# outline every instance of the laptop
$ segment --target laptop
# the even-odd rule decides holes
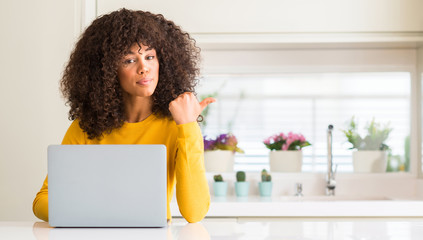
[[[167,196],[166,149],[165,145],[49,145],[48,152],[49,224],[54,227],[167,227]]]

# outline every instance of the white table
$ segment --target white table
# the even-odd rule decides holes
[[[312,218],[269,218],[260,220],[212,219],[206,219],[199,223],[189,224],[180,219],[175,219],[169,227],[162,228],[51,228],[46,222],[0,222],[0,239],[15,240],[66,240],[70,239],[87,240],[99,239],[103,240],[116,239],[123,240],[142,239],[192,240],[212,239],[227,240],[247,240],[293,239],[297,240],[304,239],[358,239],[363,240],[368,239],[411,240],[418,240],[423,239],[423,218],[328,218],[324,219]]]
[[[419,199],[408,199],[404,200],[400,199],[370,199],[362,200],[359,198],[355,200],[352,195],[347,197],[339,196],[327,196],[293,197],[267,197],[250,196],[246,198],[241,198],[233,196],[227,197],[216,197],[212,196],[210,208],[207,214],[208,217],[423,217],[423,200]],[[176,202],[172,201],[170,206],[173,216],[181,216]]]

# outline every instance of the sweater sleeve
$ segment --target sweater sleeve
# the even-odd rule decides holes
[[[176,171],[176,197],[181,215],[190,223],[201,221],[205,216],[208,211],[210,203],[210,195],[207,180],[205,174],[203,138],[199,126],[195,121],[191,123],[177,125],[178,129],[177,146],[177,151],[175,167]]]
[[[44,221],[48,221],[48,175],[45,179],[43,184],[40,190],[37,194],[33,202],[33,212],[36,217]],[[79,126],[79,121],[75,120],[68,129],[62,142],[62,144],[86,144],[86,135]]]
[[[45,179],[43,184],[40,190],[37,194],[33,202],[33,212],[36,217],[44,221],[48,221],[48,175]]]

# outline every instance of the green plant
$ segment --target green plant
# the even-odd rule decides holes
[[[261,173],[261,176],[262,182],[270,182],[271,180],[271,176],[264,168]]]
[[[392,155],[390,152],[387,157],[387,165],[386,172],[394,172],[403,171],[404,165],[403,158],[399,155]]]
[[[238,171],[237,173],[236,171],[236,176],[237,182],[245,182],[246,178],[246,175],[244,171]]]
[[[404,156],[398,155],[392,155],[391,152],[388,156],[387,168],[386,172],[397,172],[401,171],[404,172],[409,172],[410,164],[410,137],[409,135],[405,138],[404,143]]]
[[[365,137],[361,137],[357,129],[357,125],[353,116],[348,125],[348,129],[343,131],[348,140],[353,146],[349,149],[366,150],[389,150],[389,146],[384,143],[388,138],[392,130],[393,129],[389,127],[389,123],[384,126],[383,127],[380,123],[376,123],[374,119],[369,123],[367,124],[366,129],[367,133],[366,133]]]
[[[404,155],[405,160],[404,163],[404,171],[408,172],[410,167],[410,136],[408,136],[405,138],[404,147],[405,150]]]
[[[217,182],[223,182],[223,178],[220,174],[218,175],[214,175],[214,181]]]

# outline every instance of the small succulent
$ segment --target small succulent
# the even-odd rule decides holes
[[[236,174],[237,183],[238,182],[245,182],[246,178],[246,175],[244,171],[238,171]]]
[[[262,182],[270,182],[271,180],[271,176],[264,168],[261,173],[261,176]]]
[[[214,181],[217,182],[223,182],[223,178],[219,173],[218,175],[214,175]]]

